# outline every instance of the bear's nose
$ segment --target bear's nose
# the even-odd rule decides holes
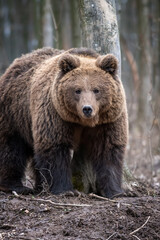
[[[91,106],[88,105],[83,107],[83,112],[86,117],[90,117],[92,113],[93,110]]]

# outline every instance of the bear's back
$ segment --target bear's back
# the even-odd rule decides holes
[[[0,113],[1,117],[5,116],[6,121],[3,125],[10,128],[10,132],[15,131],[20,131],[23,135],[27,136],[28,134],[31,136],[30,132],[31,130],[31,120],[29,106],[30,108],[30,80],[34,73],[41,63],[47,59],[62,53],[63,51],[58,50],[51,48],[43,48],[34,51],[31,53],[23,55],[19,58],[15,59],[6,71],[0,78]],[[30,136],[26,138],[31,138]]]
[[[15,93],[19,93],[21,92],[25,93],[27,89],[29,86],[29,81],[33,75],[35,71],[39,66],[41,63],[47,59],[62,53],[64,51],[62,51],[46,47],[48,48],[44,48],[36,50],[28,54],[23,55],[20,57],[14,60],[13,62],[2,76],[1,75],[0,82],[0,89],[1,97],[0,101],[2,104],[4,97],[5,99],[5,104],[6,102],[6,98],[8,95],[11,99],[13,95],[13,100],[16,96]]]
[[[0,86],[2,81],[5,81],[6,77],[8,79],[11,77],[13,77],[15,81],[17,76],[27,74],[28,70],[29,71],[29,75],[45,60],[53,56],[55,56],[62,53],[63,51],[47,47],[46,48],[38,49],[30,53],[23,55],[20,57],[15,59],[13,62],[2,76],[2,77],[0,78],[5,79],[0,81]]]

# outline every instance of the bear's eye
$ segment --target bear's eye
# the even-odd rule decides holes
[[[96,95],[97,93],[98,95],[99,91],[98,89],[94,89],[93,91]]]
[[[81,89],[78,89],[74,92],[77,94],[81,94]]]

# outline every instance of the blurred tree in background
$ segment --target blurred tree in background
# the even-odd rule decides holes
[[[126,91],[130,125],[130,141],[128,148],[126,159],[133,171],[140,176],[142,174],[141,167],[143,167],[143,176],[148,168],[153,181],[155,176],[156,177],[160,168],[160,0],[134,0],[136,1],[123,0],[115,1],[118,21],[121,50],[121,77]],[[102,3],[106,0],[97,1],[79,0],[14,0],[0,0],[0,74],[2,74],[8,66],[15,58],[33,50],[45,46],[50,46],[55,48],[64,49],[83,46],[91,47],[104,54],[108,52],[111,46],[107,49],[104,42],[104,46],[98,46],[99,39],[104,38],[109,38],[105,31],[99,32],[97,36],[98,28],[104,23],[103,16],[97,15],[100,18],[95,19],[94,11],[98,11],[98,2]],[[91,20],[93,16],[93,22],[88,29],[84,23],[88,21],[85,14],[87,14],[86,9],[82,8],[84,2],[90,4],[95,3],[95,8],[88,12]],[[90,36],[97,40],[97,46],[93,46],[89,41]],[[114,1],[108,0],[112,11]],[[112,23],[112,30],[116,26]],[[116,55],[118,52],[110,50]],[[87,43],[83,40],[88,37]]]

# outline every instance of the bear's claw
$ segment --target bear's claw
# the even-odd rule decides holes
[[[80,197],[86,195],[84,193],[80,192],[77,190],[69,190],[71,191],[67,191],[59,194],[60,196],[73,197]]]

